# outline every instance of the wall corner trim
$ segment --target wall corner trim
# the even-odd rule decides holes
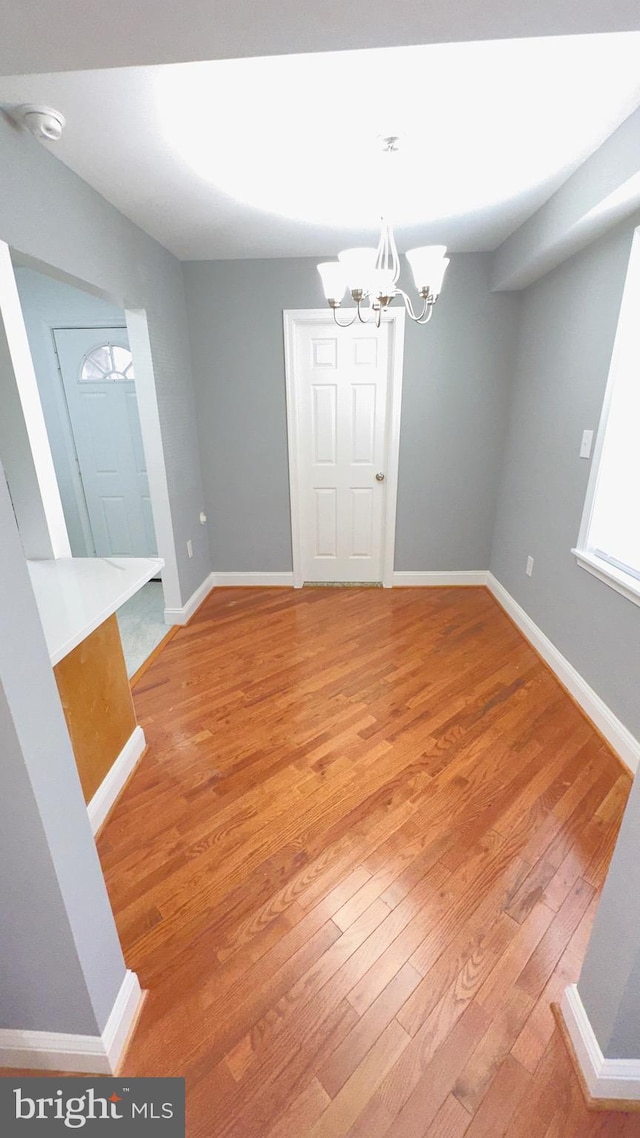
[[[136,766],[146,748],[146,741],[143,729],[137,725],[87,806],[92,832],[95,835],[104,822],[108,814]]]
[[[587,1093],[597,1107],[599,1099],[631,1102],[640,1101],[640,1059],[610,1059],[604,1057],[581,999],[577,986],[573,984],[565,989],[559,1011],[573,1050],[573,1058],[579,1069]]]
[[[198,608],[203,602],[214,587],[215,581],[215,573],[210,573],[182,607],[178,608],[164,608],[164,615],[165,622],[170,625],[186,625]]]
[[[490,571],[487,575],[487,585],[495,599],[554,673],[562,685],[591,721],[633,775],[640,765],[640,743],[582,676],[562,654],[495,577]]]
[[[436,587],[459,586],[487,586],[488,570],[466,571],[394,571],[392,581],[393,587]]]
[[[7,1029],[0,1029],[0,1067],[36,1069],[110,1075],[115,1073],[136,1023],[144,997],[136,973],[127,970],[106,1025],[100,1036]]]

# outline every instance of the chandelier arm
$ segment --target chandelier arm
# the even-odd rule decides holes
[[[427,324],[431,318],[433,311],[433,302],[430,303],[428,299],[424,300],[422,312],[417,316],[414,310],[411,299],[404,290],[397,288],[397,292],[403,297],[405,307],[410,318],[415,322],[422,325]]]
[[[425,309],[419,318],[416,318],[416,323],[422,325],[426,325],[430,320],[433,314],[433,302],[425,302]]]
[[[357,303],[357,316],[361,324],[365,324],[370,323],[367,316],[363,316],[361,312],[361,303],[359,300]],[[355,315],[354,318],[355,321]]]
[[[389,242],[391,253],[391,266],[394,272],[393,281],[394,286],[396,286],[400,271],[400,262],[394,232],[392,227],[389,227]]]
[[[336,308],[332,308],[333,315],[334,321],[340,328],[347,328],[352,326],[355,322],[357,313],[355,313],[351,320],[350,320],[345,323],[340,322],[337,317],[336,312]]]
[[[381,230],[376,255],[375,268],[392,274],[392,284],[396,285],[400,272],[400,262],[392,226],[382,216],[381,221]]]
[[[381,231],[376,249],[375,263],[375,268],[379,268],[383,267],[384,253],[384,233],[381,228]]]

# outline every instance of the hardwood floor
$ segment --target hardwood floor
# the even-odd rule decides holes
[[[597,1135],[640,1136],[640,1116],[587,1112],[549,1007],[576,978],[631,780],[485,589],[353,589],[216,589],[191,623],[171,640],[137,685],[134,702],[150,748],[99,839],[99,850],[127,960],[150,993],[125,1064],[126,1075],[185,1074],[189,1138],[585,1138]]]

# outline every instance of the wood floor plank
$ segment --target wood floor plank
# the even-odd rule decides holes
[[[530,1079],[528,1087],[521,1101],[509,1128],[509,1138],[543,1138],[555,1117],[566,1118],[566,1106],[569,1101],[575,1103],[580,1113],[582,1122],[587,1125],[589,1114],[583,1101],[580,1103],[576,1094],[579,1090],[575,1079],[568,1077],[568,1056],[557,1031],[548,1045],[536,1079]],[[565,1077],[557,1077],[564,1069]],[[611,1131],[614,1135],[617,1131],[612,1127]]]
[[[338,1093],[351,1074],[382,1032],[396,1015],[422,978],[410,964],[405,964],[361,1018],[357,1024],[319,1072],[318,1077],[325,1090],[333,1097]]]
[[[593,887],[579,878],[536,949],[527,962],[517,981],[518,986],[535,998],[539,996],[572,935],[589,905],[593,895]]]
[[[313,1078],[266,1134],[264,1138],[290,1138],[294,1135],[308,1134],[329,1105],[330,1098],[317,1079]]]
[[[502,897],[511,879],[508,874],[506,878],[500,879],[471,916],[452,937],[446,948],[426,974],[421,983],[405,1005],[399,1017],[408,1032],[413,1035],[466,963],[469,958],[481,951],[493,924],[500,914]],[[553,918],[552,911],[538,905],[524,926],[512,926],[512,937],[500,959],[499,966],[493,969],[478,992],[476,999],[483,1004],[491,999],[492,993],[502,1000],[508,987],[516,979]]]
[[[445,1100],[433,1121],[428,1127],[420,1132],[416,1130],[416,1138],[461,1138],[467,1132],[470,1122],[469,1114],[457,1099],[453,1095],[449,1095]]]
[[[314,997],[318,996],[335,975],[349,963],[359,947],[365,943],[390,912],[381,900],[377,899],[343,934],[335,939],[327,950],[314,961],[310,967],[299,969],[299,977],[294,984],[288,985],[284,994],[277,1000],[269,1001],[269,1009],[263,1014],[256,1017],[246,1038],[242,1037],[237,1046],[238,1054],[242,1056],[242,1066],[241,1077],[253,1078],[262,1061],[262,1056],[269,1048],[275,1035],[282,1035],[289,1025],[290,1020],[295,1019],[298,1032],[302,1016],[309,1013],[309,1005]],[[335,984],[330,994],[336,1003],[341,997]],[[327,1007],[329,1001],[322,995],[323,1006]],[[310,1023],[315,1021],[311,1012]]]
[[[518,982],[524,969],[538,949],[557,916],[545,903],[540,901],[529,913],[526,919],[517,927],[511,940],[499,961],[499,965],[487,978],[477,995],[476,999],[485,1007],[494,1011],[504,1000],[512,985]]]
[[[568,947],[558,962],[537,1001],[534,1008],[513,1045],[511,1052],[514,1058],[531,1073],[535,1072],[544,1054],[555,1031],[555,1022],[551,1008],[551,1003],[559,1003],[564,991],[569,984],[576,983],[579,977],[582,957],[575,954]]]
[[[368,1103],[349,1130],[347,1138],[382,1138],[390,1132],[393,1122],[392,1117],[375,1095]]]
[[[394,1138],[413,1138],[417,1134],[425,1134],[454,1086],[458,1073],[488,1026],[488,1019],[479,1005],[471,1004],[439,1047],[423,1050],[421,1055],[417,1055],[415,1039],[406,1049],[395,1069],[382,1083],[377,1095],[393,1119],[391,1134]]]
[[[360,1014],[364,1014],[366,1010],[408,960],[413,952],[423,940],[425,931],[425,919],[422,909],[428,898],[434,900],[446,887],[449,872],[437,863],[429,869],[415,887],[391,913],[380,929],[375,952],[366,971],[354,984],[348,995],[349,1001]]]
[[[533,998],[521,989],[514,988],[499,1008],[485,1034],[460,1073],[453,1089],[453,1094],[471,1115],[475,1114],[490,1086],[495,1074],[507,1056],[515,1040],[518,1036],[530,1013],[534,1004]],[[488,1005],[483,1005],[486,1013]]]
[[[296,1048],[274,1056],[271,1064],[263,1064],[259,1078],[237,1084],[235,1097],[213,1127],[213,1133],[223,1135],[227,1138],[244,1138],[248,1135],[261,1138],[266,1128],[286,1109],[326,1059],[342,1042],[354,1025],[355,1013],[345,1000],[330,1009],[320,1023],[317,1018],[313,1025],[300,1030]]]
[[[330,1104],[310,1134],[310,1138],[341,1138],[346,1134],[372,1097],[380,1083],[388,1072],[392,1069],[409,1042],[409,1037],[395,1020],[392,1020]]]
[[[385,1104],[392,1112],[401,1108],[405,1099],[422,1078],[424,1070],[430,1063],[471,1005],[477,1010],[470,1016],[465,1016],[465,1024],[484,1022],[485,1026],[476,1039],[476,1044],[490,1023],[490,1017],[479,1004],[475,1004],[474,997],[502,954],[512,935],[513,922],[503,913],[501,921],[496,921],[479,950],[468,959],[449,987],[414,1035],[393,1080],[387,1080],[382,1089]],[[401,1011],[399,1019],[403,1018]]]
[[[334,914],[332,918],[336,924],[342,931],[346,931],[351,924],[378,898],[384,899],[383,895],[393,880],[396,871],[394,866],[390,865],[387,869],[373,876]]]
[[[578,1138],[640,1135],[640,1120],[587,1113],[548,1006],[578,973],[632,780],[485,589],[215,589],[189,624],[176,632],[140,678],[133,696],[149,747],[99,837],[99,851],[127,962],[150,991],[123,1074],[186,1076],[189,1138]]]
[[[466,1138],[501,1138],[508,1133],[509,1124],[525,1093],[531,1085],[531,1076],[512,1056],[508,1055],[496,1073],[489,1089],[466,1132]]]

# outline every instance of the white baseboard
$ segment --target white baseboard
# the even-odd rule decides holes
[[[561,1000],[560,1010],[587,1088],[591,1097],[596,1099],[640,1101],[640,1059],[609,1059],[604,1057],[579,994],[577,986],[573,984],[566,989]]]
[[[393,586],[412,586],[487,585],[487,571],[416,572],[394,571],[392,580]],[[292,571],[260,572],[214,572],[211,576],[212,582],[210,587],[294,587],[294,575]],[[191,600],[184,609],[165,610],[165,619],[170,620],[169,614],[181,614],[190,608],[187,619],[198,605],[191,607]],[[187,623],[178,620],[172,615],[171,623]],[[206,596],[207,589],[198,603]]]
[[[180,608],[165,608],[164,613],[164,618],[166,623],[172,625],[185,625],[193,615],[197,609],[203,602],[214,587],[215,581],[215,575],[210,573],[187,601],[185,605]]]
[[[164,618],[167,624],[174,625],[185,625],[214,588],[234,586],[255,587],[273,586],[280,587],[293,587],[293,572],[211,572],[182,608],[164,608]]]
[[[293,572],[217,572],[213,574],[216,587],[242,586],[249,587],[263,587],[267,586],[282,587],[293,587]]]
[[[0,1067],[36,1069],[111,1075],[115,1073],[139,1011],[143,997],[136,973],[127,970],[122,984],[102,1035],[91,1035],[0,1029]]]
[[[394,587],[400,586],[419,587],[425,586],[429,587],[464,586],[483,586],[487,584],[488,571],[450,571],[446,572],[430,571],[394,571],[392,581]]]
[[[562,654],[493,575],[487,573],[487,584],[493,596],[548,665],[565,688],[634,775],[640,764],[640,742],[631,733],[567,659]]]
[[[108,1020],[101,1037],[112,1073],[116,1071],[136,1022],[145,994],[141,990],[137,974],[128,969]]]
[[[95,835],[102,824],[144,751],[147,743],[141,726],[136,727],[89,803],[87,808],[93,835]]]

